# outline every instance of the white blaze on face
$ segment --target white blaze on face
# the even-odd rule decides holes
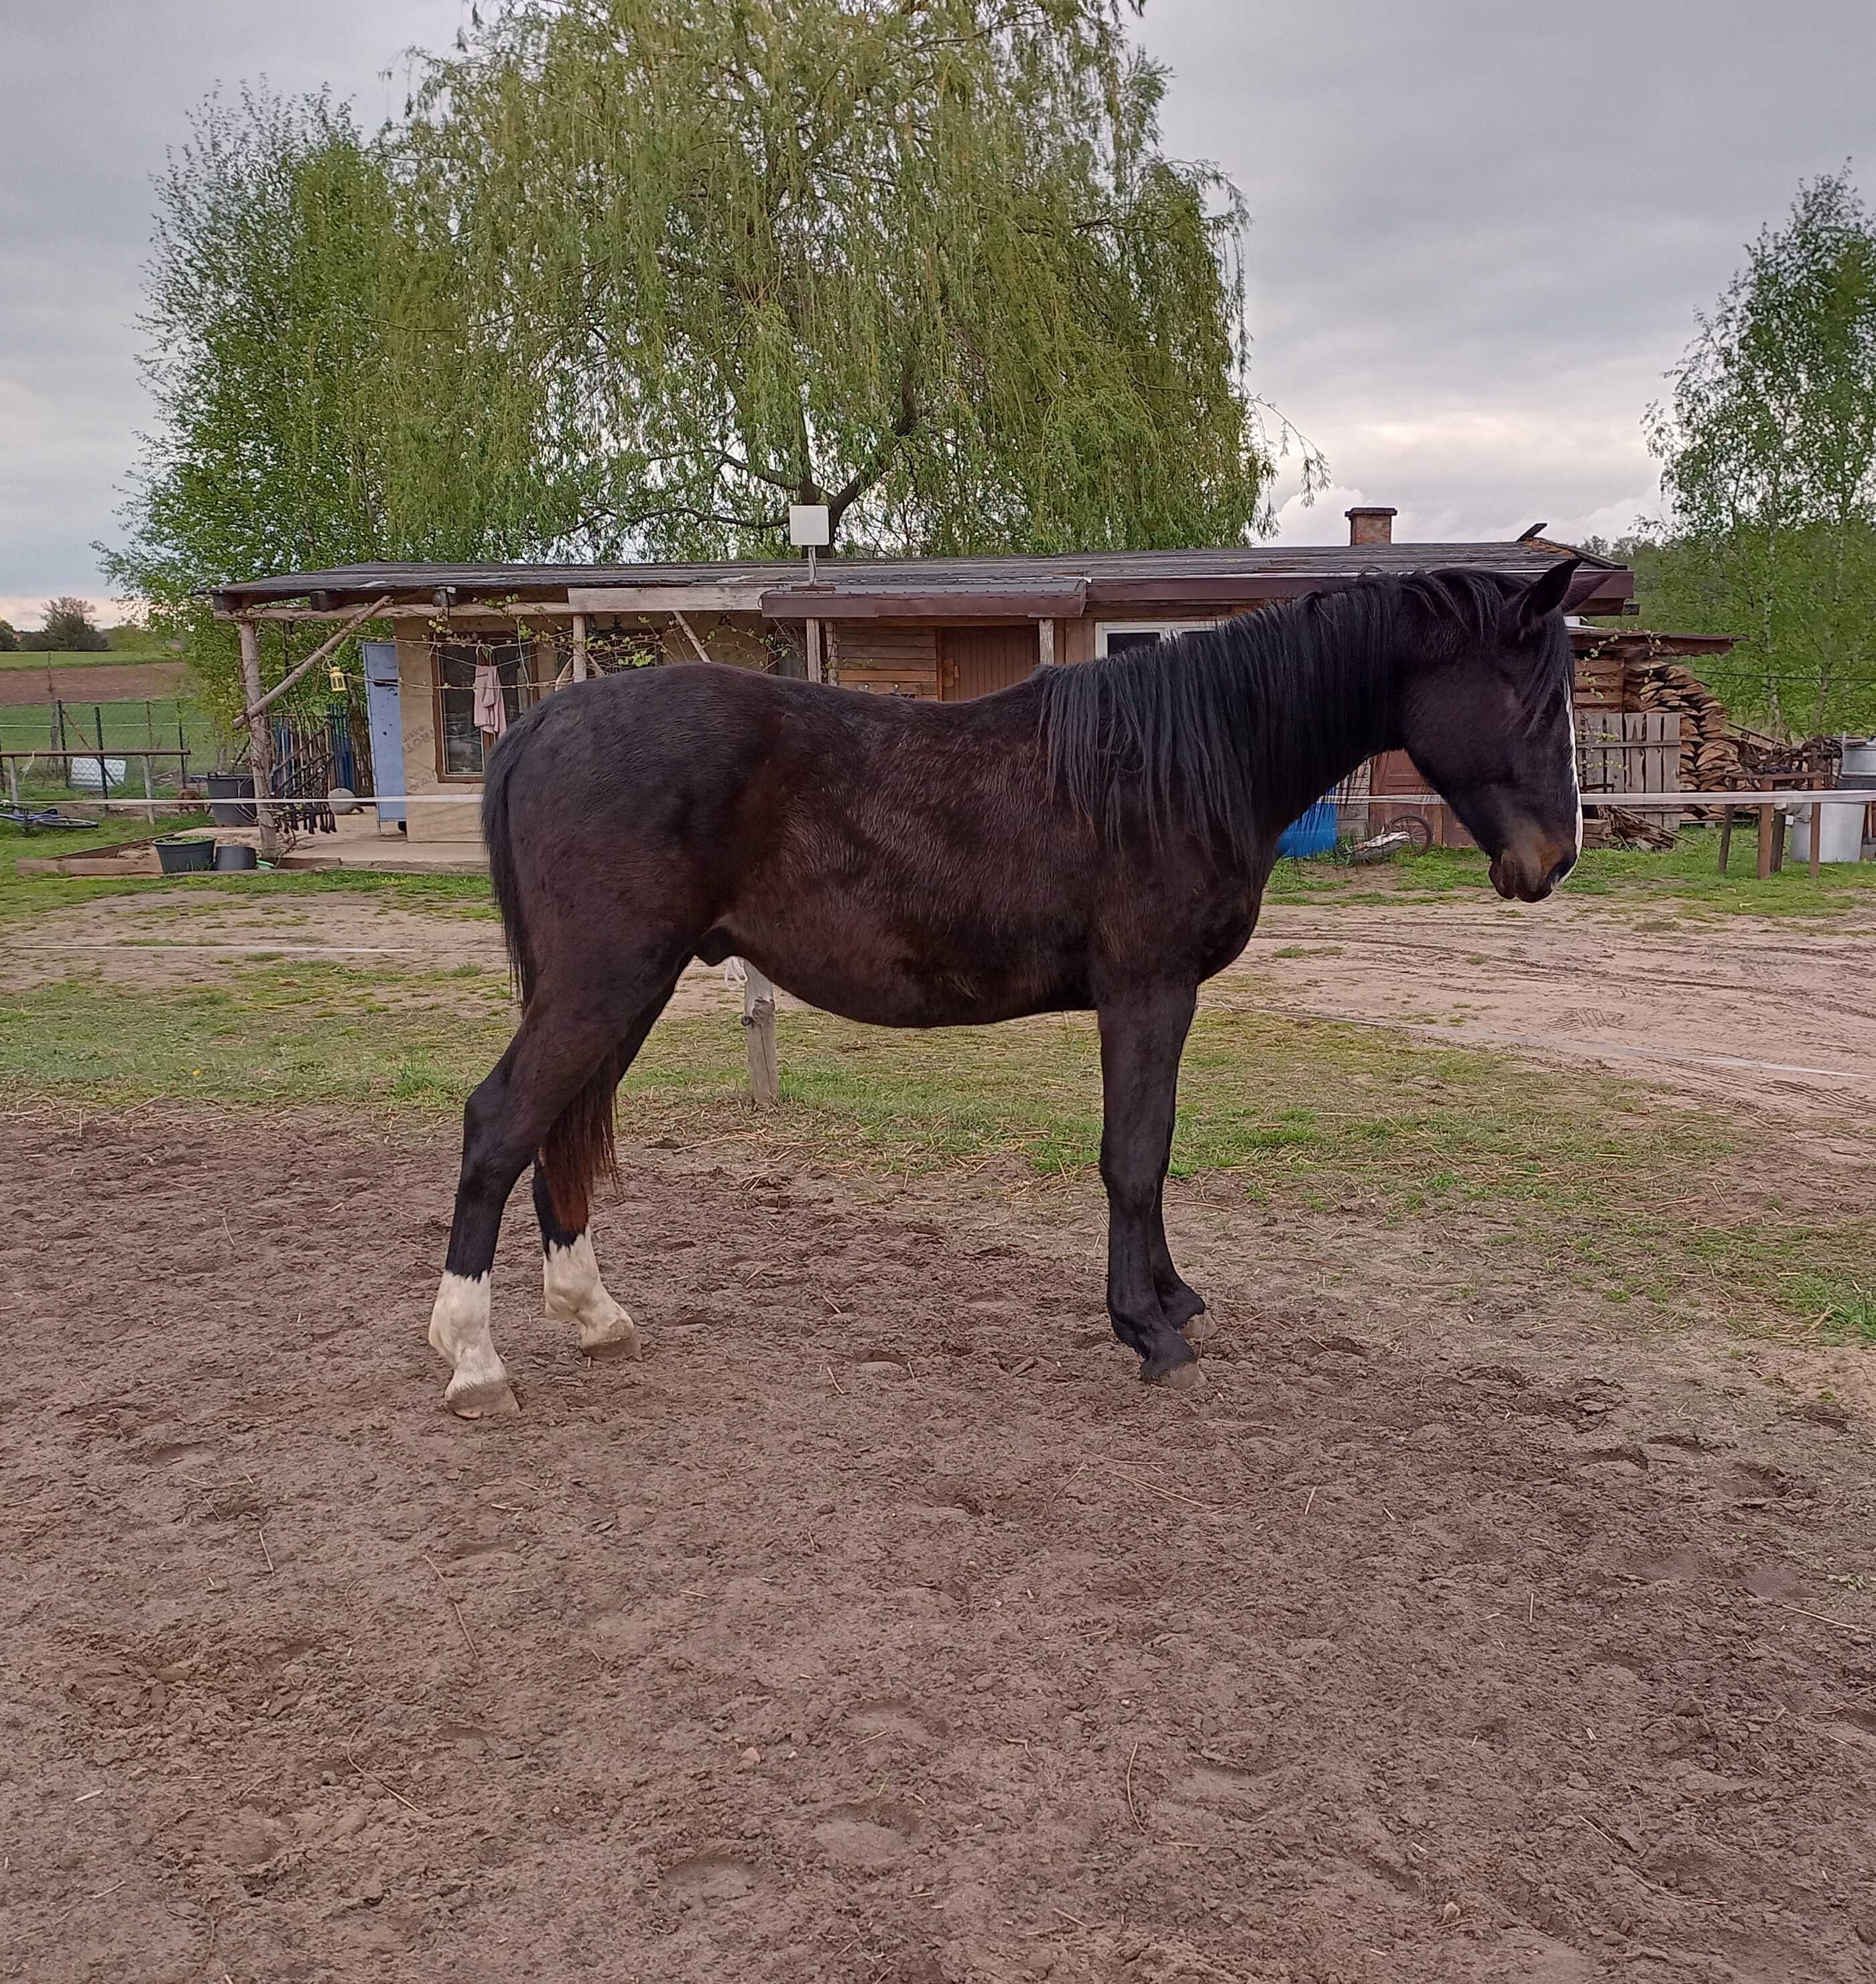
[[[1571,672],[1566,694],[1566,712],[1570,778],[1575,805],[1575,859],[1580,861],[1583,846],[1584,817],[1579,773],[1573,703],[1574,656],[1573,649],[1570,667]]]

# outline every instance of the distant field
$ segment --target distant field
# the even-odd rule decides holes
[[[19,652],[0,653],[0,670],[52,667],[56,669],[105,665],[173,662],[180,659],[175,653],[157,648],[143,650]]]

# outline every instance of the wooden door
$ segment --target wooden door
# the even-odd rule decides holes
[[[940,695],[946,700],[970,699],[1011,685],[1027,678],[1038,665],[1040,650],[1037,628],[1033,622],[1007,625],[943,628],[940,638]]]

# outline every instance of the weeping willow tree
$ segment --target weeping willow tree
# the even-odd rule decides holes
[[[112,575],[185,632],[219,701],[233,702],[231,652],[193,595],[219,580],[359,560],[783,555],[789,501],[826,501],[842,549],[935,552],[1228,545],[1267,527],[1270,448],[1246,379],[1241,199],[1218,172],[1165,158],[1157,126],[1166,76],[1127,40],[1127,0],[509,0],[420,66],[404,118],[369,136],[326,96],[211,104],[162,182],[145,323],[157,422],[139,470]]]
[[[1269,466],[1245,392],[1239,197],[1216,172],[1169,162],[1157,149],[1164,73],[1127,45],[1113,0],[578,0],[508,5],[427,72],[407,134],[413,210],[431,275],[504,350],[521,390],[546,381],[563,464],[581,479],[578,535],[591,549],[695,555],[776,550],[789,501],[827,502],[846,546],[939,551],[1231,543],[1258,526]]]

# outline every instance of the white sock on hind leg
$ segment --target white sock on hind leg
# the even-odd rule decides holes
[[[543,1255],[544,1301],[548,1315],[576,1322],[581,1347],[588,1352],[621,1347],[637,1354],[638,1337],[630,1316],[604,1288],[589,1234],[581,1232],[570,1245],[549,1244]]]

